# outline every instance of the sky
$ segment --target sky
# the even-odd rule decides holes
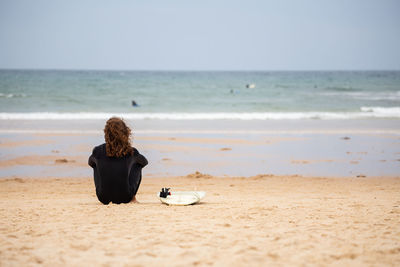
[[[161,1],[149,0],[71,0],[67,1],[49,0],[0,0],[0,69],[94,69],[117,70],[327,70],[400,70],[400,0],[281,0],[277,1],[259,0],[204,0],[200,1],[178,0]]]

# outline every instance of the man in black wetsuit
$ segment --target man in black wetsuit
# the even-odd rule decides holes
[[[96,194],[100,202],[107,205],[111,202],[116,204],[125,203],[132,201],[136,202],[135,196],[140,185],[142,176],[141,173],[142,168],[148,164],[146,158],[130,145],[130,130],[120,118],[111,118],[107,123],[104,130],[105,134],[106,143],[98,146],[94,148],[92,154],[89,158],[88,163],[94,170],[94,181],[96,189]]]

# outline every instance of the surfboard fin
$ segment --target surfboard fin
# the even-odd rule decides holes
[[[170,188],[162,188],[159,195],[160,197],[165,198],[172,193],[169,192]]]

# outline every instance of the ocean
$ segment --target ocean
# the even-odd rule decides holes
[[[135,120],[148,119],[199,120],[234,119],[247,120],[300,119],[378,119],[391,118],[400,119],[400,71],[283,71],[229,72],[215,71],[211,72],[167,71],[84,71],[40,70],[0,70],[0,120],[81,119],[106,119],[113,115]],[[132,105],[133,100],[137,106]]]

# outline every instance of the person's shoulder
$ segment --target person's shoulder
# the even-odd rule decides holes
[[[133,149],[133,156],[136,156],[140,154],[138,150],[134,147],[132,147]]]
[[[142,155],[139,151],[139,150],[134,147],[132,147],[133,149],[133,155],[131,155],[135,157],[138,156],[142,156]]]
[[[143,167],[147,165],[148,163],[147,159],[142,155],[139,152],[136,148],[132,147],[133,149],[133,157],[136,161],[137,162],[141,164],[142,166]]]
[[[93,151],[100,151],[105,150],[106,144],[104,143],[102,144],[97,146],[93,148]]]
[[[104,154],[105,152],[105,148],[106,144],[105,143],[100,145],[99,145],[93,148],[92,154],[96,156],[101,155],[99,154]]]

